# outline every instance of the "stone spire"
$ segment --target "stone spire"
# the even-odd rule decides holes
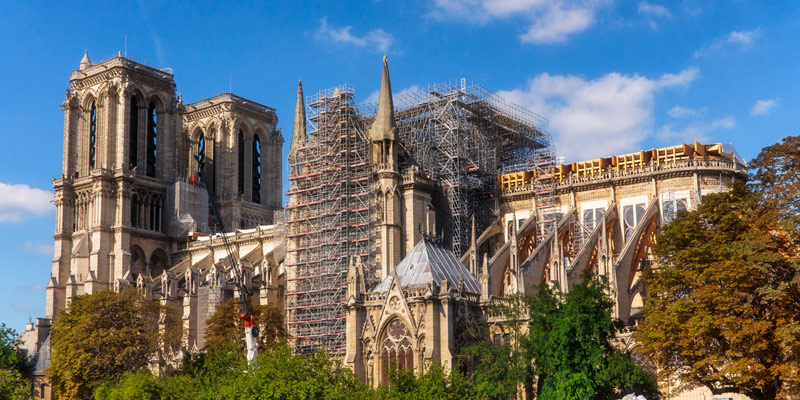
[[[80,62],[79,69],[83,70],[91,66],[92,64],[88,56],[88,50],[85,50],[84,56],[83,57]]]
[[[376,118],[370,130],[370,137],[371,141],[396,140],[396,128],[394,116],[393,102],[388,67],[388,60],[385,55],[383,58],[383,68],[378,107]]]
[[[303,146],[305,144],[307,132],[306,129],[306,118],[302,83],[299,79],[298,84],[297,100],[294,121],[292,140],[289,155],[289,159],[293,158],[298,148]]]

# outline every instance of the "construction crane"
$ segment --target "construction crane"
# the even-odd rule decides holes
[[[246,347],[246,356],[248,364],[252,364],[257,357],[257,338],[259,334],[258,328],[255,322],[250,305],[251,293],[244,280],[243,271],[240,267],[235,257],[230,243],[225,233],[226,231],[213,194],[208,184],[205,175],[205,161],[203,156],[199,155],[193,156],[198,163],[198,171],[200,176],[200,180],[207,192],[211,209],[217,226],[222,233],[221,235],[230,265],[234,275],[234,284],[238,290],[240,303],[240,309],[239,316],[242,320],[244,324]]]

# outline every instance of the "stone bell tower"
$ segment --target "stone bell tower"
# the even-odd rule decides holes
[[[163,213],[167,182],[175,179],[175,143],[181,116],[179,100],[175,97],[175,84],[171,71],[158,70],[119,56],[98,64],[93,64],[85,52],[77,70],[73,71],[62,107],[64,111],[64,146],[62,176],[54,181],[56,210],[55,253],[50,280],[47,289],[47,317],[53,317],[56,310],[64,308],[72,296],[113,288],[125,278],[131,283],[138,274],[157,275],[167,262],[168,239],[164,232]]]

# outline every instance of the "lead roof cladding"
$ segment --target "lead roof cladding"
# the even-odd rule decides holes
[[[441,285],[443,280],[447,280],[450,288],[458,288],[459,282],[462,278],[465,292],[477,295],[481,294],[480,286],[476,278],[470,274],[466,267],[461,263],[451,251],[428,239],[423,239],[417,243],[411,251],[397,266],[395,272],[401,288],[405,289],[425,286],[430,281],[434,281],[436,285]],[[389,290],[393,277],[388,275],[373,291],[382,292]]]

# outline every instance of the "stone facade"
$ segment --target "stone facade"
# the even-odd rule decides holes
[[[258,303],[282,305],[282,284],[279,270],[283,257],[283,228],[274,224],[275,213],[281,211],[281,150],[283,141],[273,109],[229,93],[184,106],[170,71],[154,69],[121,56],[93,65],[85,54],[78,70],[73,71],[63,106],[65,116],[63,174],[54,181],[56,211],[55,255],[47,292],[46,318],[57,318],[57,312],[66,307],[73,296],[109,289],[118,291],[137,286],[148,297],[182,309],[186,348],[203,348],[205,319],[225,299],[234,296],[229,259],[221,235],[211,233],[226,229],[230,242]],[[213,203],[218,204],[222,226],[208,210]]]

